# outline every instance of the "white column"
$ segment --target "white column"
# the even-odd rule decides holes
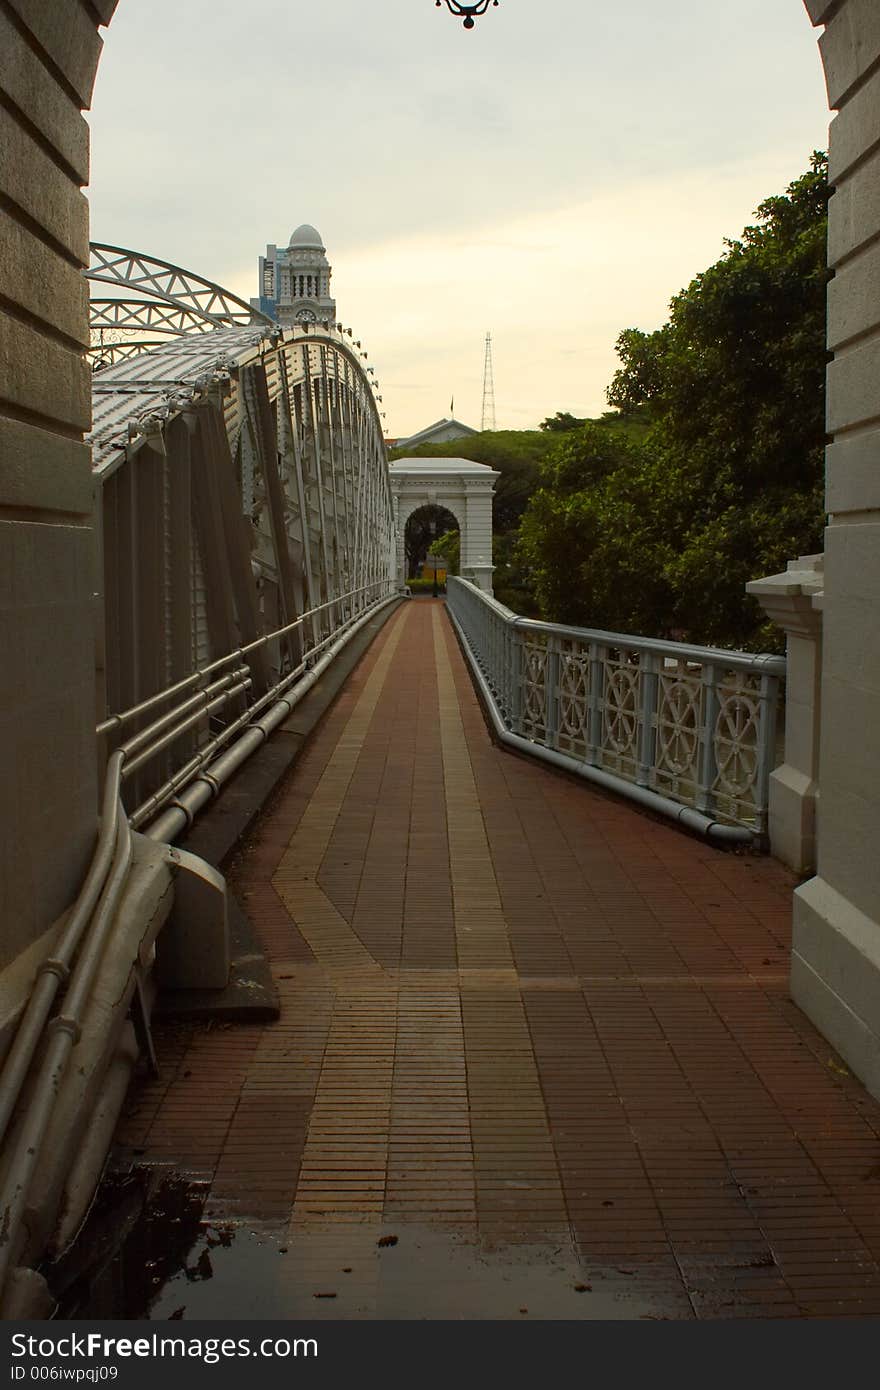
[[[771,852],[801,875],[816,870],[816,814],[819,791],[819,773],[823,556],[815,554],[790,562],[786,572],[748,583],[746,591],[756,597],[772,621],[786,632],[787,660],[784,763],[770,774],[769,829]]]
[[[475,486],[467,486],[465,497],[465,520],[462,538],[462,576],[472,580],[480,589],[489,594],[493,593],[492,579],[494,568],[492,561],[492,483],[481,482]]]
[[[399,588],[405,583],[404,566],[404,523],[401,518],[400,496],[395,491],[393,495],[393,514],[394,518],[390,560],[390,572]]]
[[[406,525],[414,508],[411,502],[407,502],[398,498],[398,510],[396,544],[396,569],[398,586],[403,587],[407,581],[406,566],[405,539]]]

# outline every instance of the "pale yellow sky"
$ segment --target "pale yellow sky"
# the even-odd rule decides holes
[[[184,265],[248,298],[257,292],[257,259],[268,241],[282,244],[302,221],[319,227],[332,265],[339,317],[367,347],[381,384],[387,432],[400,437],[447,415],[453,395],[457,417],[480,427],[484,334],[493,332],[497,426],[529,428],[557,410],[599,414],[615,364],[614,341],[622,328],[659,326],[673,294],[722,253],[724,237],[737,237],[757,205],[806,170],[811,151],[826,145],[828,117],[815,38],[799,0],[674,0],[619,0],[613,7],[563,0],[538,0],[502,0],[467,34],[429,0],[337,0],[317,7],[281,0],[151,0],[149,7],[126,0],[109,31],[93,112],[92,236]],[[145,83],[151,100],[130,98]]]
[[[657,328],[666,318],[670,296],[723,253],[723,237],[738,235],[763,197],[782,189],[807,166],[798,149],[785,159],[780,151],[743,165],[644,178],[590,200],[474,228],[461,240],[431,233],[394,238],[334,258],[334,287],[345,323],[355,326],[377,370],[390,435],[400,436],[446,416],[453,396],[456,416],[478,428],[481,422],[484,339],[492,332],[498,428],[532,428],[557,409],[590,416],[608,409],[604,392],[618,363],[613,344],[623,327]],[[244,295],[252,293],[253,268],[243,267],[232,288]]]

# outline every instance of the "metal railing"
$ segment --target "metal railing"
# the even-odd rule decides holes
[[[229,653],[129,709],[105,719],[97,728],[98,736],[111,736],[174,700],[173,706],[110,753],[106,767],[102,817],[92,863],[50,955],[42,964],[0,1072],[0,1145],[8,1136],[29,1077],[28,1103],[9,1148],[9,1159],[0,1182],[0,1295],[19,1255],[29,1193],[44,1152],[47,1133],[58,1100],[125,886],[132,858],[132,830],[152,822],[147,832],[153,839],[174,838],[281,722],[355,633],[396,596],[391,580],[382,580],[357,588],[309,611],[287,625]],[[301,662],[227,723],[144,804],[128,815],[122,801],[122,788],[128,775],[168,750],[198,722],[215,715],[232,698],[249,700],[253,684],[246,658],[273,640],[300,630],[307,642],[306,620],[341,609],[342,617],[327,636],[309,646]],[[61,995],[60,1011],[52,1015]]]
[[[499,729],[511,741],[720,839],[761,841],[766,836],[770,772],[774,765],[777,713],[786,665],[783,657],[701,647],[523,619],[463,579],[448,580],[448,606]]]
[[[157,786],[144,801],[130,809],[128,819],[132,829],[141,829],[210,765],[224,747],[236,736],[257,723],[259,718],[313,671],[321,658],[395,594],[394,583],[389,578],[361,586],[304,612],[297,619],[214,660],[179,681],[126,710],[106,718],[97,726],[96,735],[111,738],[173,700],[173,705],[117,747],[122,756],[121,776],[123,783],[156,759],[172,750],[185,735],[199,731],[198,747]],[[259,698],[254,698],[253,670],[248,661],[273,643],[295,634],[300,637],[304,653],[297,665],[284,671]],[[329,620],[332,625],[328,634],[315,641],[315,619]]]

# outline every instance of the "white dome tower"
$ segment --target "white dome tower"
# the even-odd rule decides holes
[[[254,307],[275,318],[284,326],[314,323],[336,323],[336,304],[330,293],[331,269],[319,231],[309,224],[302,224],[292,233],[287,249],[268,244],[265,257],[260,258],[260,297],[252,301]]]

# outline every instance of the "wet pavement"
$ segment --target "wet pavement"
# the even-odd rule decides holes
[[[791,877],[770,859],[719,851],[563,776],[493,747],[442,603],[414,602],[396,611],[351,678],[235,864],[229,878],[267,952],[283,1006],[277,1024],[158,1026],[161,1078],[135,1088],[119,1132],[120,1161],[181,1174],[205,1203],[177,1265],[156,1267],[140,1317],[637,1318],[858,1316],[880,1314],[880,1110],[786,996]]]

